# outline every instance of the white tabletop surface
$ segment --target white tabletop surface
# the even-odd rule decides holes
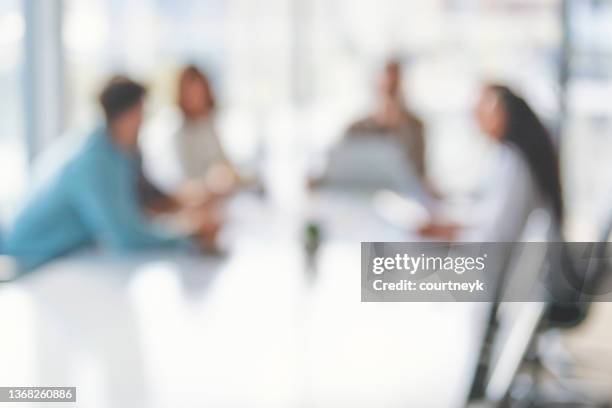
[[[228,209],[229,224],[223,234],[229,254],[219,257],[173,252],[140,254],[126,258],[90,253],[59,260],[20,280],[0,286],[0,385],[30,386],[34,385],[77,386],[78,407],[396,407],[462,407],[469,387],[482,333],[486,304],[449,303],[360,303],[360,240],[413,240],[407,233],[380,220],[366,199],[326,193],[313,199],[294,212],[278,211],[256,196],[241,196]],[[319,221],[325,238],[314,269],[307,267],[301,237],[306,219]]]

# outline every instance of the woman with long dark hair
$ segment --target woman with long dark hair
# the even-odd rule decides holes
[[[562,197],[558,154],[546,129],[525,101],[505,86],[493,85],[484,90],[499,98],[500,107],[504,112],[496,114],[505,116],[505,126],[503,130],[501,141],[518,149],[527,163],[546,202],[551,207],[555,222],[561,223],[563,219],[563,201]]]
[[[478,240],[507,242],[520,240],[530,216],[538,209],[543,209],[548,215],[548,239],[554,239],[560,236],[564,215],[558,154],[551,138],[545,127],[524,99],[505,86],[497,85],[489,85],[484,87],[475,110],[475,118],[482,132],[493,141],[499,143],[498,156],[494,162],[494,169],[487,175],[489,187],[476,211],[477,225],[475,229]],[[424,228],[422,232],[427,235],[434,235],[450,239],[456,238],[460,229],[456,226],[432,224]],[[473,234],[468,238],[475,238]]]

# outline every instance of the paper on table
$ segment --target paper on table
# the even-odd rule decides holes
[[[393,224],[408,230],[416,230],[425,225],[431,221],[431,216],[429,210],[422,204],[418,201],[389,190],[383,190],[375,194],[373,200],[373,204],[376,212],[380,217]]]

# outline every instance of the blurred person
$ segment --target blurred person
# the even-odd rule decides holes
[[[450,240],[476,236],[482,242],[506,242],[519,241],[530,216],[537,209],[543,209],[548,216],[549,222],[549,238],[554,241],[561,236],[564,214],[559,163],[559,158],[551,138],[545,127],[524,99],[505,86],[497,85],[487,85],[482,91],[474,112],[475,118],[482,132],[499,146],[491,171],[486,175],[484,195],[474,209],[477,224],[467,228],[454,224],[433,222],[421,229],[422,234]]]
[[[232,190],[238,182],[238,174],[228,159],[224,152],[215,127],[215,113],[216,105],[214,95],[207,76],[194,65],[188,65],[179,73],[177,104],[182,117],[182,122],[172,141],[173,146],[184,186],[189,192],[191,187],[195,190],[202,185],[211,193],[223,195]]]
[[[421,120],[407,108],[402,93],[402,66],[397,60],[389,60],[385,65],[378,83],[378,100],[373,112],[352,124],[346,132],[346,138],[392,138],[397,141],[414,169],[417,176],[424,182],[426,174],[424,125]]]
[[[203,248],[211,246],[219,226],[216,216],[201,211],[190,215],[188,221],[182,221],[187,227],[174,229],[153,221],[146,213],[140,194],[142,182],[140,157],[138,151],[138,139],[143,116],[143,104],[146,91],[143,86],[125,77],[115,77],[104,87],[99,100],[105,115],[105,125],[91,132],[81,146],[60,163],[57,169],[34,187],[4,240],[5,252],[14,257],[22,270],[28,270],[87,245],[98,243],[120,252],[150,248],[192,246]],[[180,206],[176,200],[164,196],[166,203],[164,211],[177,210]]]

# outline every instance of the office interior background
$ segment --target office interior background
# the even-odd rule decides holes
[[[24,0],[2,0],[0,12],[2,123],[0,138],[3,168],[2,213],[5,217],[26,184],[29,160],[56,136],[92,125],[98,116],[95,97],[103,80],[119,71],[146,81],[153,88],[149,108],[151,115],[174,103],[176,69],[187,61],[197,63],[208,71],[220,104],[221,135],[233,159],[247,171],[255,172],[261,155],[283,148],[290,153],[307,152],[302,162],[316,163],[318,155],[339,137],[349,121],[367,108],[373,94],[375,73],[385,58],[396,55],[405,65],[405,95],[410,106],[424,118],[428,129],[431,175],[443,192],[464,192],[478,175],[484,145],[473,123],[471,110],[483,79],[508,83],[524,94],[556,135],[562,148],[565,195],[569,209],[568,235],[574,239],[589,239],[606,203],[611,184],[607,153],[610,141],[610,47],[608,39],[612,25],[612,3],[607,1],[513,0],[367,1],[272,0],[259,4],[247,1],[196,1],[130,0],[52,1],[47,4]]]
[[[594,241],[602,219],[609,215],[612,181],[612,0],[245,0],[0,0],[0,220],[8,220],[27,189],[32,160],[56,139],[71,134],[81,134],[100,119],[96,96],[107,77],[121,71],[150,85],[146,128],[155,130],[156,122],[176,101],[176,72],[186,63],[195,63],[209,74],[217,98],[219,134],[232,160],[244,174],[269,178],[277,207],[290,212],[302,202],[301,190],[310,174],[316,174],[325,163],[326,152],[342,135],[348,124],[367,110],[374,95],[376,74],[390,55],[403,62],[406,102],[426,123],[432,182],[444,194],[460,197],[472,188],[481,174],[489,142],[480,135],[471,113],[482,83],[488,80],[505,83],[522,93],[546,123],[560,147],[565,198],[568,212],[567,238],[574,241]],[[601,356],[602,375],[610,381],[612,356],[605,322],[612,310],[602,303],[589,326],[578,333],[576,341]]]
[[[575,240],[590,240],[606,206],[612,184],[609,155],[612,141],[610,107],[610,46],[607,40],[612,29],[612,3],[607,1],[511,0],[367,1],[270,0],[260,4],[247,1],[198,1],[130,0],[50,1],[2,0],[0,32],[2,59],[0,70],[1,101],[2,213],[5,217],[26,184],[29,160],[55,137],[91,125],[99,116],[95,98],[103,80],[115,72],[127,73],[150,84],[152,92],[148,109],[152,117],[174,102],[176,71],[185,62],[196,62],[210,74],[220,107],[220,134],[233,159],[248,172],[259,172],[260,157],[280,152],[303,165],[298,171],[315,171],[319,156],[340,136],[351,119],[364,112],[372,99],[375,74],[386,57],[397,56],[405,65],[405,94],[409,105],[424,118],[428,131],[429,155],[434,183],[445,193],[462,193],[474,183],[486,145],[474,125],[471,110],[483,79],[507,83],[525,95],[558,139],[562,152],[564,184],[568,210],[568,237]]]

